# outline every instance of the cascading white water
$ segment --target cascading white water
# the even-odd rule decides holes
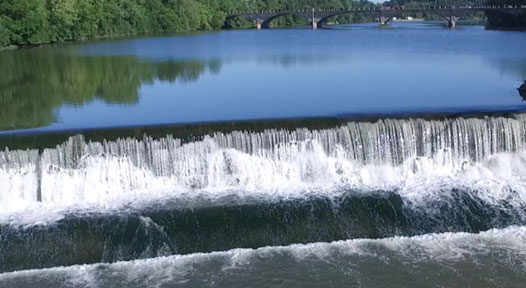
[[[36,200],[38,195],[38,176],[39,156],[37,150],[20,151],[10,151],[6,150],[5,152],[0,152],[0,203],[0,207],[6,210],[10,207],[14,207],[27,205],[28,199],[31,203]]]
[[[509,117],[462,118],[439,120],[411,119],[384,119],[374,123],[352,122],[337,128],[320,130],[298,129],[293,131],[283,130],[266,130],[262,132],[247,132],[217,133],[195,142],[184,143],[169,136],[162,139],[122,139],[111,142],[87,142],[79,135],[52,149],[45,149],[40,157],[36,150],[0,152],[0,207],[6,213],[23,210],[33,205],[59,205],[68,206],[82,204],[109,206],[118,199],[132,203],[136,199],[146,199],[184,195],[205,191],[211,195],[221,195],[221,191],[235,191],[240,198],[244,194],[289,195],[295,191],[330,190],[336,187],[368,190],[375,189],[396,189],[413,196],[417,190],[426,191],[431,185],[439,186],[449,181],[466,180],[457,185],[490,185],[493,197],[501,191],[521,191],[526,178],[526,114],[516,114]]]

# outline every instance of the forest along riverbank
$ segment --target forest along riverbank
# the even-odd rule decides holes
[[[92,2],[79,2],[75,0],[47,1],[32,0],[22,1],[6,0],[0,7],[0,26],[0,50],[4,47],[29,46],[75,40],[95,39],[103,37],[128,36],[151,34],[166,32],[181,32],[218,30],[222,28],[242,28],[256,25],[248,20],[241,18],[226,19],[228,15],[234,11],[253,11],[264,10],[273,11],[291,9],[305,9],[312,4],[297,0],[252,2],[248,1],[209,1],[205,0],[185,1],[164,1],[160,0],[142,1],[124,1],[104,0]],[[332,1],[323,0],[316,3],[317,9],[347,9],[351,7],[372,7],[376,4],[370,2],[348,1]],[[289,16],[277,21],[278,25],[291,25],[299,21]]]
[[[140,1],[124,1],[104,0],[92,2],[79,2],[75,0],[48,1],[30,0],[25,1],[5,0],[0,8],[0,33],[0,50],[68,41],[151,34],[166,32],[180,32],[217,30],[224,28],[239,28],[254,27],[255,23],[240,17],[227,18],[233,11],[271,11],[320,10],[347,10],[359,8],[380,8],[380,3],[342,0],[338,1],[320,0],[314,4],[299,0],[271,1],[208,1],[204,0],[188,1],[171,1],[153,0],[144,2]],[[515,15],[500,11],[493,11],[485,15],[488,19],[488,26],[494,29],[513,29],[524,30],[526,26],[526,17],[523,13]],[[334,16],[333,23],[349,23],[374,22],[374,18],[351,14]],[[285,15],[275,21],[275,26],[308,25],[306,20],[292,15]],[[477,0],[470,3],[474,5],[517,5],[526,4],[522,1],[510,0]],[[393,1],[382,5],[397,7],[414,5],[415,1]],[[452,1],[448,5],[465,5],[460,1]],[[408,16],[423,16],[423,14],[407,12]],[[431,15],[425,15],[427,19]]]

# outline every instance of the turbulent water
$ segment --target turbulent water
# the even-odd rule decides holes
[[[337,288],[343,285],[372,286],[388,283],[406,286],[461,285],[511,287],[526,277],[525,233],[526,216],[526,113],[513,115],[439,119],[384,119],[373,122],[351,122],[329,129],[266,130],[261,132],[241,131],[208,135],[192,141],[184,141],[168,136],[164,138],[122,139],[115,141],[91,142],[78,135],[52,149],[5,151],[0,154],[0,266],[2,287],[23,287],[37,282],[44,286],[107,287],[126,282],[129,287],[159,285],[198,285],[242,287],[252,282],[264,286],[316,286],[321,282]],[[92,265],[51,268],[80,264]],[[11,271],[48,268],[18,272]]]
[[[174,256],[115,263],[65,267],[0,274],[0,281],[7,287],[28,287],[38,282],[41,287],[208,287],[319,287],[512,287],[521,287],[526,273],[526,227],[510,227],[502,230],[492,230],[478,234],[457,233],[431,234],[415,237],[399,237],[376,240],[351,240],[328,243],[320,243],[251,249],[236,249],[224,252],[202,253],[185,256]]]

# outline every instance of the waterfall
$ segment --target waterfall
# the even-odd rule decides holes
[[[51,149],[44,149],[40,155],[37,150],[0,151],[0,207],[8,210],[15,206],[26,206],[40,201],[44,203],[72,203],[87,202],[106,206],[111,199],[162,194],[190,193],[195,190],[208,190],[271,191],[340,185],[378,187],[376,185],[398,185],[416,172],[437,174],[461,170],[474,163],[483,163],[496,154],[524,153],[526,142],[526,114],[515,114],[508,117],[460,118],[436,120],[418,119],[383,119],[376,122],[351,122],[331,129],[311,130],[304,128],[293,130],[270,129],[261,132],[237,131],[230,133],[215,133],[187,143],[169,136],[159,139],[119,139],[115,141],[87,142],[81,134]],[[511,165],[511,176],[523,177],[524,158],[509,156],[510,162],[504,158],[486,165],[501,165],[497,169]]]

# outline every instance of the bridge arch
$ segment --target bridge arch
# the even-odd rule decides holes
[[[303,15],[299,13],[289,12],[283,12],[271,16],[263,20],[263,21],[261,24],[261,28],[266,29],[270,28],[270,23],[274,20],[281,17],[286,16],[293,16],[304,19],[308,21],[310,21],[310,18],[306,17]]]
[[[315,20],[317,20],[317,28],[323,28],[323,27],[327,21],[329,19],[337,16],[349,14],[355,14],[353,15],[360,14],[370,14],[367,16],[373,16],[371,17],[375,18],[374,15],[371,14],[371,11],[335,11],[328,14],[323,15],[319,18]],[[389,20],[390,20],[393,18],[391,17]],[[368,12],[369,13],[364,13],[364,12]]]
[[[410,10],[376,10],[370,11],[366,10],[344,11],[337,11],[326,14],[321,17],[317,19],[317,27],[320,28],[324,26],[328,19],[334,17],[347,14],[359,14],[366,15],[378,20],[382,26],[393,20],[393,18],[398,17],[405,13],[410,13],[421,12],[438,16],[448,23],[449,27],[454,27],[456,22],[460,17],[464,17],[469,13],[455,11],[455,13],[449,13],[449,15],[443,11],[425,10],[414,9]],[[472,14],[478,11],[470,11]]]
[[[311,20],[304,12],[300,11],[270,11],[266,12],[255,12],[234,14],[228,15],[225,20],[225,24],[229,22],[229,20],[236,18],[242,18],[248,20],[255,21],[256,25],[258,29],[266,29],[270,28],[270,23],[276,19],[281,17],[288,16],[293,16],[304,19],[310,22]]]
[[[244,19],[249,21],[253,21],[254,20],[245,15],[241,14],[233,14],[226,16],[222,29],[227,29],[235,27],[233,26],[228,26],[231,24],[231,20],[240,19]]]
[[[423,13],[436,15],[445,20],[451,28],[455,27],[455,24],[458,19],[474,12],[494,13],[508,13],[513,15],[517,15],[526,11],[526,7],[506,5],[502,6],[445,6],[389,7],[391,6],[357,8],[346,10],[315,10],[277,11],[267,11],[235,12],[227,16],[227,20],[236,17],[244,18],[255,21],[258,29],[265,28],[269,28],[270,24],[274,19],[288,15],[292,15],[301,18],[305,19],[311,23],[313,29],[323,26],[329,18],[346,14],[354,14],[368,16],[374,19],[376,18],[381,24],[386,24],[394,18],[406,13]]]

